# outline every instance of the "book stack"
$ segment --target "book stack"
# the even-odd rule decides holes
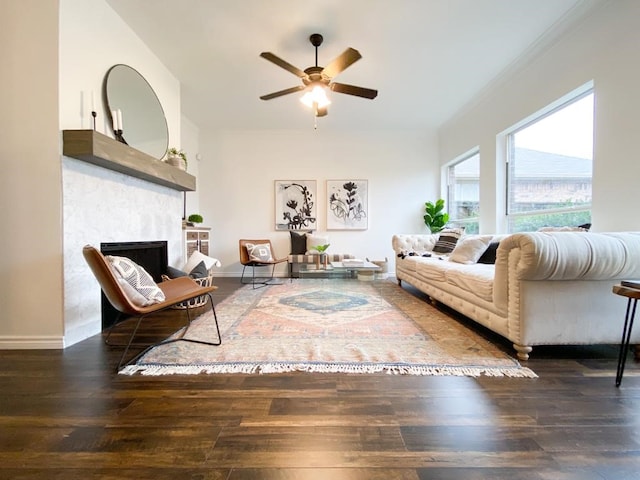
[[[342,263],[344,267],[363,267],[364,265],[364,261],[360,259],[343,259]]]
[[[640,280],[623,280],[622,282],[621,280],[621,285],[625,287],[637,289],[640,289]]]

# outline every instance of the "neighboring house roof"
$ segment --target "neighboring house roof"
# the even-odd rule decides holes
[[[590,178],[592,175],[592,160],[583,158],[555,154],[522,148],[516,148],[516,174],[519,179],[525,179],[536,180],[534,179],[546,180],[552,178]],[[456,179],[474,180],[478,179],[478,162],[463,162],[455,166]]]
[[[542,179],[570,177],[571,178],[590,178],[592,175],[592,160],[588,159],[561,155],[521,148],[516,148],[516,175],[520,178]]]

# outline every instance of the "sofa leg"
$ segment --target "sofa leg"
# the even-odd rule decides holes
[[[398,286],[402,286],[402,280],[398,278],[397,280]]]
[[[516,350],[518,359],[521,360],[525,361],[529,359],[529,354],[532,350],[532,346],[527,346],[515,344],[513,344],[514,349]]]

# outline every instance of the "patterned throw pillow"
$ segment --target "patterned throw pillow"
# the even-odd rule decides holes
[[[138,306],[145,306],[157,303],[162,303],[165,299],[165,295],[155,282],[149,273],[130,259],[125,257],[111,256],[105,256],[110,265],[120,284],[128,295],[131,301]]]
[[[458,240],[464,233],[464,226],[459,228],[449,228],[443,229],[440,233],[437,241],[432,251],[436,253],[446,254],[451,253],[454,249]]]
[[[246,247],[249,257],[251,261],[262,262],[266,262],[273,261],[272,253],[269,244],[256,244],[246,243]]]

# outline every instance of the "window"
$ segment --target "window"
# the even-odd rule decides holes
[[[591,222],[593,129],[593,91],[589,90],[541,116],[507,135],[507,215],[509,232],[534,231],[545,226],[576,226]]]
[[[450,222],[458,226],[465,226],[465,233],[478,233],[479,229],[479,188],[480,166],[480,156],[478,152],[476,152],[466,156],[447,168],[447,200],[448,212],[450,216]]]

